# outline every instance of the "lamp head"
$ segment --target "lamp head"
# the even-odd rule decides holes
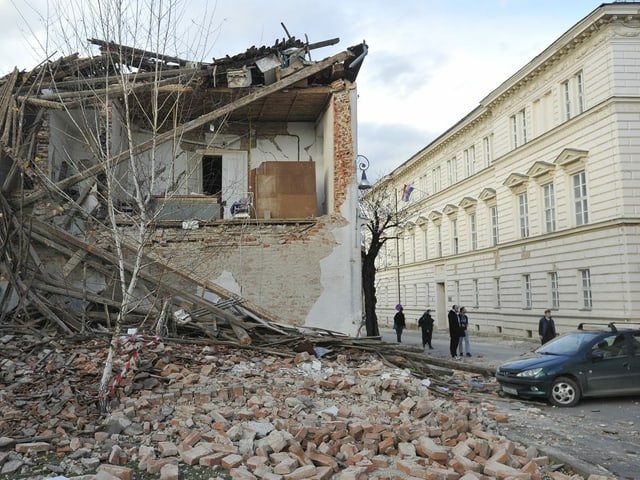
[[[359,154],[356,158],[358,168],[362,173],[361,179],[358,185],[358,190],[366,190],[371,188],[371,185],[366,176],[366,171],[369,167],[369,161],[367,157]]]
[[[361,179],[358,185],[358,189],[361,190],[367,190],[371,188],[371,185],[366,176],[366,173],[363,169]]]

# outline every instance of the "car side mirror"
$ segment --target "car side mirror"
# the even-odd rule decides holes
[[[591,358],[594,360],[600,360],[604,359],[605,355],[605,351],[601,349],[594,349],[591,353]]]

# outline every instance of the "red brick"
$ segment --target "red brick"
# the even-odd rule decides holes
[[[103,464],[98,467],[97,471],[102,471],[120,479],[121,480],[133,480],[133,471],[131,468],[120,466]]]

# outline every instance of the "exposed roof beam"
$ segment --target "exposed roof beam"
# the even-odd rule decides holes
[[[182,137],[185,133],[205,125],[259,99],[286,88],[323,70],[336,63],[342,62],[354,56],[350,51],[345,51],[306,67],[268,86],[262,88],[199,117],[164,133],[160,134],[149,140],[141,143],[107,160],[56,183],[55,188],[62,190],[74,185],[83,180],[104,171],[108,165],[113,166],[127,160],[133,155],[137,155],[150,149],[154,146],[176,138]],[[22,205],[27,206],[47,195],[49,189],[41,189],[23,198]]]

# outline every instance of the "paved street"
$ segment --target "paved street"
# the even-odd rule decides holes
[[[555,408],[544,402],[527,402],[512,398],[496,401],[498,405],[509,413],[510,421],[503,428],[503,433],[514,440],[527,445],[533,445],[560,461],[572,466],[582,473],[613,473],[618,479],[640,479],[640,397],[624,397],[605,399],[583,399],[579,405],[573,408]],[[495,368],[506,360],[516,357],[537,347],[539,342],[472,335],[470,341],[472,356],[463,358],[460,362]],[[450,360],[448,331],[441,330],[434,334],[432,343],[434,350],[425,350],[425,355]],[[419,330],[411,329],[403,332],[401,343],[421,348],[421,334]],[[393,344],[397,342],[395,330],[383,327],[381,333],[382,339]]]

